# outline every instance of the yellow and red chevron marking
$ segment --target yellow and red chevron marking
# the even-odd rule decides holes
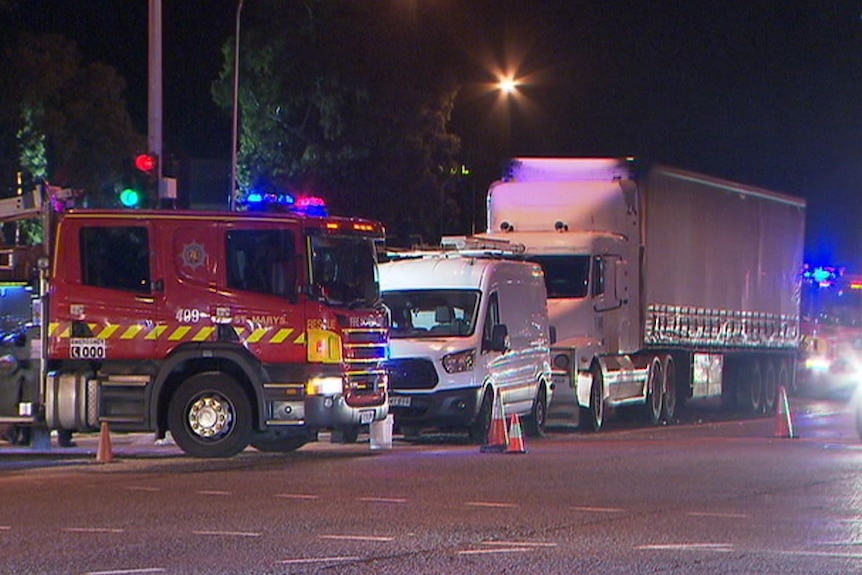
[[[88,323],[93,338],[117,341],[150,341],[193,342],[212,341],[216,332],[216,326],[203,326],[183,324],[154,324],[150,323],[120,324],[102,324]],[[289,327],[268,326],[254,329],[248,329],[244,327],[234,327],[241,342],[251,344],[294,344],[301,345],[305,343],[305,333]],[[49,336],[61,339],[71,338],[71,322],[52,322],[49,327]]]

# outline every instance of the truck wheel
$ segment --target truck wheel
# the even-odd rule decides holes
[[[526,424],[526,434],[532,437],[540,437],[544,436],[544,430],[547,418],[547,397],[544,383],[540,382],[536,398],[535,398],[529,415],[525,422]]]
[[[675,366],[672,356],[668,355],[664,357],[662,364],[664,380],[661,419],[667,423],[671,423],[676,415],[678,403],[677,386]]]
[[[763,403],[763,377],[759,361],[754,360],[751,364],[747,382],[744,387],[745,397],[744,406],[749,413],[758,414],[762,413]]]
[[[591,369],[592,382],[590,392],[590,403],[588,408],[582,408],[580,421],[582,428],[588,431],[599,431],[603,425],[605,407],[603,398],[604,394],[603,381],[601,370],[598,366],[593,366]]]
[[[769,414],[773,413],[776,403],[778,384],[777,375],[774,363],[769,361],[766,368],[766,373],[764,381],[763,391],[764,395],[762,403],[763,412]]]
[[[656,425],[660,422],[663,410],[663,400],[665,383],[661,363],[658,357],[653,357],[650,363],[648,373],[648,378],[646,384],[646,393],[644,411],[647,422],[651,425]]]
[[[193,376],[182,384],[171,399],[168,416],[168,426],[177,445],[186,453],[195,457],[231,457],[246,448],[252,437],[252,411],[249,399],[242,387],[229,375],[219,372],[205,372]]]
[[[469,429],[469,435],[471,442],[481,444],[486,444],[491,424],[493,413],[493,392],[489,387],[484,392],[480,409]]]

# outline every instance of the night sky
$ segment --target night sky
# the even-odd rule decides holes
[[[514,155],[634,156],[807,198],[809,207],[807,257],[811,261],[844,265],[862,274],[862,101],[862,1],[742,1],[726,0],[678,2],[543,0],[362,0],[379,3],[381,10],[401,10],[420,47],[432,47],[445,28],[459,40],[448,43],[448,66],[465,86],[456,104],[452,129],[462,137],[467,156]],[[221,65],[220,45],[233,33],[237,0],[163,0],[164,31],[165,149],[197,157],[228,157],[231,122],[213,106],[208,90]],[[60,32],[78,43],[86,59],[113,64],[127,80],[130,109],[141,131],[146,132],[147,0],[20,0],[21,8],[12,22],[4,16],[4,25],[39,31]],[[504,109],[490,96],[481,94],[481,83],[492,80],[491,70],[506,66],[524,80],[521,97]]]

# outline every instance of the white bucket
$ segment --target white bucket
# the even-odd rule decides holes
[[[370,449],[374,450],[381,449],[392,449],[392,440],[394,420],[393,415],[389,414],[384,420],[378,421],[374,421],[369,425],[370,439]]]

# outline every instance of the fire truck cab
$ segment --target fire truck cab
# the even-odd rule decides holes
[[[194,457],[222,457],[236,454],[250,444],[264,451],[290,451],[316,438],[319,429],[333,429],[353,438],[361,425],[384,419],[388,411],[385,367],[389,322],[380,301],[375,245],[384,235],[381,224],[359,219],[278,213],[110,210],[71,210],[61,215],[55,230],[50,266],[42,266],[42,299],[37,299],[36,312],[10,346],[0,349],[0,423],[78,431],[95,430],[105,421],[116,431],[170,431],[178,446]]]

